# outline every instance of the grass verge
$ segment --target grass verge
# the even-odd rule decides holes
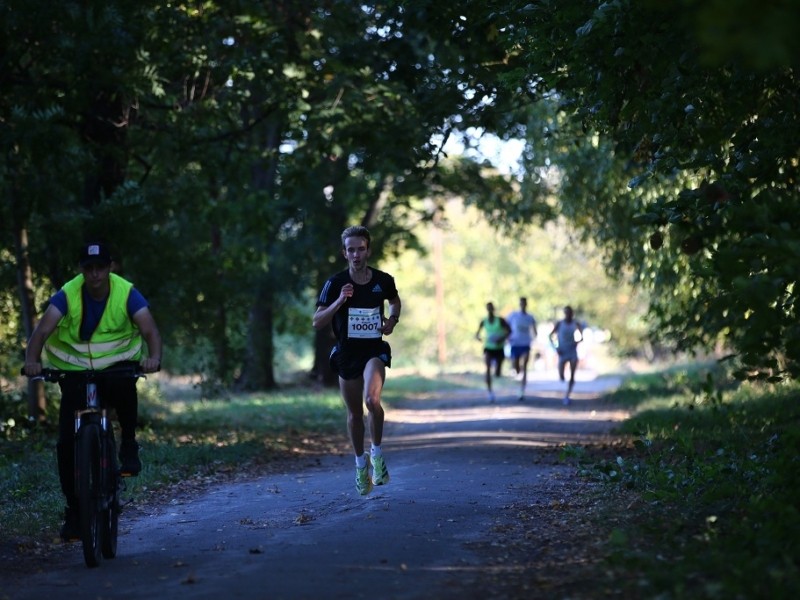
[[[738,385],[718,373],[678,370],[632,378],[609,398],[635,411],[635,415],[622,425],[621,432],[635,437],[634,449],[630,455],[583,465],[583,475],[599,479],[616,491],[608,497],[617,499],[605,507],[606,515],[616,523],[606,543],[610,577],[617,592],[625,597],[672,599],[765,598],[800,598],[800,387],[796,384],[778,386]]]

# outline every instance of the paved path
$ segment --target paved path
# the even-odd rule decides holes
[[[597,398],[598,392],[616,385],[619,380],[584,373],[576,388],[575,401],[568,409],[560,405],[562,384],[543,378],[529,383],[530,398],[521,403],[516,400],[517,382],[503,378],[497,404],[488,403],[483,390],[434,395],[401,403],[389,410],[384,447],[392,480],[363,499],[354,492],[352,456],[330,456],[311,460],[291,472],[265,476],[255,481],[220,486],[191,499],[177,499],[146,517],[133,519],[123,512],[118,556],[94,569],[84,567],[79,544],[59,556],[47,571],[0,589],[0,599],[80,598],[84,599],[205,598],[281,599],[392,598],[475,598],[484,574],[481,558],[470,549],[474,542],[492,538],[496,515],[517,498],[521,488],[571,476],[572,468],[537,461],[543,447],[565,442],[575,443],[603,437],[624,414],[606,408]]]

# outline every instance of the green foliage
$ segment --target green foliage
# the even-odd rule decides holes
[[[766,7],[756,2],[668,3],[627,1],[555,4],[546,2],[519,2],[487,14],[502,29],[508,32],[508,55],[522,65],[504,79],[509,96],[524,88],[539,105],[523,110],[529,144],[526,175],[536,189],[546,166],[552,170],[559,208],[603,248],[610,268],[628,266],[640,285],[650,290],[652,333],[680,349],[713,348],[722,342],[738,355],[745,368],[740,375],[795,376],[800,370],[796,340],[798,324],[797,291],[797,135],[795,41],[785,32],[800,21],[797,5]]]
[[[575,242],[565,226],[516,228],[512,231],[498,231],[486,223],[481,213],[455,199],[443,206],[438,223],[418,227],[416,231],[424,253],[409,251],[381,262],[377,266],[394,274],[403,303],[403,320],[389,339],[393,347],[393,365],[423,368],[432,364],[444,369],[480,361],[482,349],[474,337],[478,324],[485,314],[485,302],[494,301],[498,314],[505,315],[517,309],[520,296],[527,296],[529,309],[537,319],[541,339],[545,340],[565,304],[573,304],[579,318],[597,329],[610,331],[613,348],[622,355],[639,352],[645,332],[643,302],[628,286],[607,276],[592,247]],[[440,341],[444,341],[445,361],[440,363]],[[550,346],[542,340],[540,350],[544,352]],[[442,288],[437,296],[437,280]]]
[[[650,597],[687,598],[757,597],[793,598],[800,590],[799,557],[795,541],[800,531],[800,514],[797,509],[800,444],[798,390],[796,384],[770,388],[746,383],[727,390],[712,384],[701,372],[681,371],[632,379],[613,397],[639,409],[620,429],[636,438],[634,453],[592,465],[584,461],[582,471],[611,485],[620,487],[640,500],[632,502],[623,525],[616,533],[611,568],[616,574],[637,571],[636,594]],[[671,565],[668,573],[663,570],[664,560]]]
[[[797,241],[798,118],[795,73],[797,7],[737,1],[555,3],[551,0],[475,3],[447,6],[431,1],[372,3],[255,2],[184,4],[112,1],[97,5],[66,1],[57,15],[45,3],[8,0],[0,8],[3,45],[0,94],[0,140],[6,154],[0,164],[0,248],[18,270],[29,260],[39,303],[74,272],[73,250],[83,236],[104,234],[116,244],[127,275],[151,302],[168,347],[210,348],[201,361],[193,351],[169,358],[176,370],[189,371],[201,363],[209,380],[258,388],[274,384],[275,334],[311,334],[296,307],[337,267],[338,234],[348,223],[365,223],[374,230],[376,260],[418,246],[417,228],[436,219],[450,195],[457,194],[506,235],[563,217],[612,275],[637,284],[650,305],[649,323],[653,339],[681,350],[728,348],[737,355],[742,377],[793,377],[798,372]],[[459,136],[468,148],[485,132],[528,141],[521,172],[513,181],[470,161],[443,161],[444,142]],[[0,298],[17,324],[0,323],[0,345],[18,350],[26,326],[18,306],[23,272],[0,272]],[[643,324],[637,309],[631,323],[613,326],[631,347]],[[31,240],[26,256],[14,243],[23,231]]]
[[[4,524],[4,536],[25,535],[48,540],[57,538],[64,501],[61,495],[55,463],[55,433],[51,431],[37,430],[22,438],[11,440],[0,434],[0,493],[4,499],[0,509],[0,516]]]
[[[38,430],[41,426],[29,420],[28,415],[28,404],[27,393],[23,392],[23,388],[16,386],[7,386],[3,384],[0,388],[0,440],[18,441],[27,439],[31,436],[36,436]],[[44,419],[50,422],[57,420],[59,402],[57,390],[51,397],[45,408]]]
[[[249,387],[268,387],[275,358],[273,333],[311,333],[300,326],[295,305],[319,286],[336,262],[339,232],[354,221],[370,225],[377,240],[375,256],[414,245],[412,226],[431,212],[412,207],[412,200],[429,190],[440,149],[433,141],[450,133],[454,111],[464,126],[496,121],[506,108],[474,93],[463,66],[479,69],[488,54],[499,56],[499,40],[490,25],[475,32],[456,23],[460,11],[424,2],[415,5],[287,2],[206,3],[195,5],[112,1],[99,6],[65,2],[62,16],[43,9],[41,3],[10,1],[0,11],[0,24],[5,35],[0,103],[0,138],[10,154],[0,167],[0,190],[13,201],[14,214],[2,219],[3,248],[11,248],[13,235],[28,232],[35,292],[56,290],[74,271],[73,249],[85,235],[104,235],[115,244],[124,272],[150,301],[168,348],[211,348],[200,360],[197,352],[165,353],[171,368],[182,373],[202,365],[208,378],[226,385],[246,380]],[[514,201],[506,181],[481,185],[500,215],[503,203]],[[460,182],[453,171],[436,188]],[[469,182],[484,184],[472,168]],[[12,253],[19,269],[27,257]],[[4,282],[4,290],[16,286],[16,278]],[[495,71],[485,70],[486,79],[497,79]]]

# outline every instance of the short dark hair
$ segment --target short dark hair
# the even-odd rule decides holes
[[[342,247],[345,248],[346,239],[352,237],[361,237],[365,239],[367,243],[367,247],[369,247],[371,242],[371,236],[369,231],[366,227],[362,226],[350,226],[343,231],[341,235]]]

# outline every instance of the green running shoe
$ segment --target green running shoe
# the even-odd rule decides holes
[[[367,458],[367,462],[363,468],[356,467],[356,479],[355,477],[356,488],[359,494],[363,496],[369,494],[373,488],[373,484],[369,476],[369,458]]]
[[[372,457],[373,469],[372,481],[374,485],[379,486],[388,483],[390,478],[385,462],[382,456],[375,457]]]

